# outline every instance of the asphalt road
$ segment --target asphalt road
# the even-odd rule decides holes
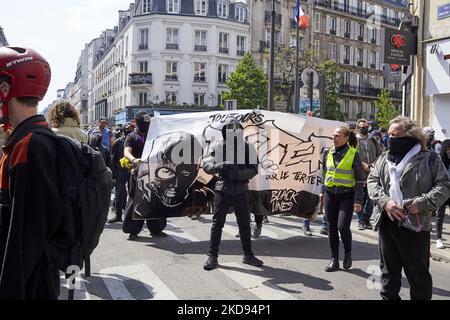
[[[127,236],[121,231],[122,223],[107,225],[100,242],[92,257],[92,277],[78,281],[79,287],[75,293],[75,299],[102,300],[170,300],[174,299],[189,300],[252,300],[256,299],[287,300],[314,300],[329,299],[376,300],[380,299],[377,279],[379,251],[376,241],[353,233],[353,266],[349,271],[325,272],[324,267],[328,264],[330,251],[327,237],[319,234],[320,225],[312,223],[313,237],[304,236],[301,230],[302,219],[291,216],[275,216],[269,218],[270,224],[264,224],[262,237],[252,241],[255,255],[264,261],[264,266],[260,268],[248,266],[241,263],[242,255],[240,240],[235,237],[237,226],[234,214],[229,214],[223,233],[219,261],[220,267],[212,271],[204,271],[202,266],[206,259],[212,215],[203,216],[198,222],[185,218],[170,218],[166,231],[168,238],[151,238],[147,229],[142,230],[139,241],[128,241]],[[431,261],[431,270],[434,284],[433,299],[450,299],[450,264],[439,261]],[[405,277],[401,293],[402,299],[409,299],[408,284]],[[62,288],[61,299],[67,299],[67,289]]]

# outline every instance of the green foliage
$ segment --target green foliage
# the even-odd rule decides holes
[[[235,71],[231,73],[226,83],[229,91],[223,93],[223,98],[226,100],[237,100],[238,109],[253,109],[258,107],[256,106],[267,107],[268,83],[265,77],[264,72],[261,67],[255,64],[249,52],[247,53],[237,66]]]
[[[378,125],[383,127],[388,128],[390,121],[400,114],[395,107],[389,90],[383,89],[378,96],[378,100],[375,103],[377,108],[376,119]]]
[[[327,60],[317,66],[317,70],[323,74],[325,78],[325,108],[325,119],[332,120],[345,121],[345,116],[340,110],[339,95],[341,83],[342,81],[340,76],[342,72],[342,70],[336,62],[331,60]]]

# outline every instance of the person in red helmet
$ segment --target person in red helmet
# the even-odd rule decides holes
[[[4,153],[0,163],[0,300],[37,299],[42,300],[57,299],[59,295],[59,271],[49,262],[47,246],[50,238],[57,233],[65,207],[60,195],[56,170],[56,141],[44,134],[32,132],[37,128],[50,130],[44,116],[36,114],[38,103],[46,94],[51,78],[50,66],[42,56],[32,49],[11,47],[0,47],[0,98],[5,126],[14,128],[3,149]]]

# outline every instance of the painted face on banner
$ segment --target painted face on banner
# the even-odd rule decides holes
[[[180,205],[188,195],[188,190],[195,180],[197,176],[199,168],[198,164],[201,157],[202,151],[201,145],[193,135],[185,132],[174,132],[158,138],[154,140],[154,147],[149,158],[149,168],[150,186],[151,190],[162,202],[165,206],[172,207]]]

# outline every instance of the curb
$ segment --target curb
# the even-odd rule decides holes
[[[433,260],[446,262],[446,263],[450,263],[450,252],[446,254],[441,251],[444,251],[449,249],[445,249],[437,251],[437,249],[434,249],[434,243],[431,243],[431,250],[430,248],[431,257]],[[374,240],[378,242],[378,237],[377,233],[372,230],[365,230],[367,231],[358,230],[355,228],[351,228],[352,233]]]

